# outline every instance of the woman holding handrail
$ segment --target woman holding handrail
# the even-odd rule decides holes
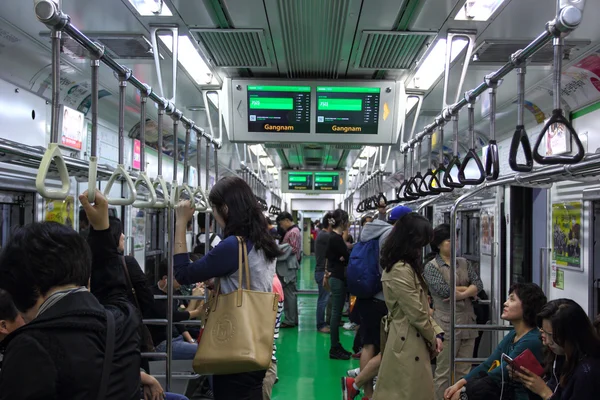
[[[451,253],[451,245],[450,225],[442,224],[433,231],[433,239],[430,244],[432,252],[427,258],[429,259],[424,270],[424,277],[429,287],[434,303],[434,319],[446,332],[450,332],[450,318],[452,318],[449,301],[450,293]],[[473,267],[463,258],[456,258],[456,324],[474,324],[476,318],[472,301],[483,288],[483,284]],[[438,355],[434,380],[437,400],[443,400],[445,390],[449,387],[450,369],[450,360],[449,345]],[[474,330],[461,330],[455,333],[455,356],[461,358],[472,357],[478,332]],[[470,371],[470,364],[461,363],[456,366],[456,374],[462,377]],[[452,340],[450,333],[446,338]]]
[[[432,226],[426,218],[412,211],[398,220],[381,250],[380,264],[384,271],[382,277],[383,291],[388,312],[385,330],[388,334],[379,371],[379,375],[373,399],[380,400],[397,399],[434,400],[433,380],[430,360],[443,350],[443,332],[430,315],[427,296],[428,288],[422,276],[423,267],[421,261],[422,248],[430,242],[432,235]]]
[[[276,259],[279,254],[278,247],[268,231],[266,221],[251,189],[246,182],[237,177],[225,177],[217,182],[210,192],[209,199],[216,221],[223,230],[225,239],[201,259],[190,263],[186,241],[187,224],[193,217],[195,210],[189,201],[181,201],[177,207],[176,216],[174,263],[175,278],[182,284],[189,284],[205,281],[215,277],[220,278],[220,289],[222,294],[230,293],[238,289],[239,247],[237,236],[245,238],[248,251],[248,259],[251,278],[251,291],[272,292],[272,288]],[[216,400],[262,400],[262,386],[266,371],[261,371],[224,375],[215,375],[213,379],[213,389]]]

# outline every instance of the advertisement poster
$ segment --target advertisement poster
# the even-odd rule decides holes
[[[133,148],[133,156],[132,165],[133,169],[140,170],[141,164],[141,144],[140,140],[136,139],[134,139]]]
[[[582,204],[579,202],[570,202],[566,203],[557,203],[552,205],[552,224],[553,228],[552,255],[553,264],[560,268],[573,268],[580,269],[581,263],[581,232]]]
[[[556,123],[550,126],[545,136],[546,152],[546,156],[557,155],[563,154],[571,152],[571,142],[570,137],[565,125]]]
[[[77,150],[81,150],[84,132],[84,114],[65,106],[62,113],[61,128],[61,145],[67,147]]]
[[[68,226],[74,229],[74,199],[72,196],[68,196],[65,200],[46,200],[45,221],[57,222]]]
[[[481,213],[481,230],[482,234],[481,241],[481,254],[491,254],[494,241],[494,215],[491,209],[484,209]]]
[[[146,241],[145,234],[145,218],[142,213],[142,215],[140,218],[139,216],[132,219],[132,235],[134,239],[134,250],[143,250]]]

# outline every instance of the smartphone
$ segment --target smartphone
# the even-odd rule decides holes
[[[514,368],[514,360],[512,358],[505,354],[502,354],[502,359],[509,365]]]

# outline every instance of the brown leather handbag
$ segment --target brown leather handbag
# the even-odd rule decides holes
[[[155,347],[152,338],[151,334],[147,326],[142,323],[141,322],[139,330],[141,342],[141,352],[155,352]],[[132,283],[130,275],[126,264],[125,257],[121,257],[122,264],[124,268],[125,276],[129,287],[132,293],[135,304],[134,304],[139,311],[142,316],[142,311],[139,303],[135,289]]]
[[[250,290],[251,277],[248,262],[248,253],[244,238],[238,237],[239,253],[238,289],[228,294],[221,294],[220,289],[220,278],[215,289],[215,295],[209,307],[209,313],[193,363],[194,371],[202,375],[215,375],[232,374],[264,370],[269,368],[273,351],[274,333],[278,303],[278,297],[277,293],[254,291]],[[242,284],[245,275],[245,289]]]

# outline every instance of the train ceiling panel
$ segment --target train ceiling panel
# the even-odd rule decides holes
[[[271,68],[271,59],[267,50],[265,32],[261,29],[190,29],[190,31],[204,46],[207,50],[214,65],[218,67],[235,68]]]
[[[363,31],[354,66],[357,69],[392,70],[408,70],[414,66],[426,42],[436,35],[429,33],[419,33],[379,31]]]

